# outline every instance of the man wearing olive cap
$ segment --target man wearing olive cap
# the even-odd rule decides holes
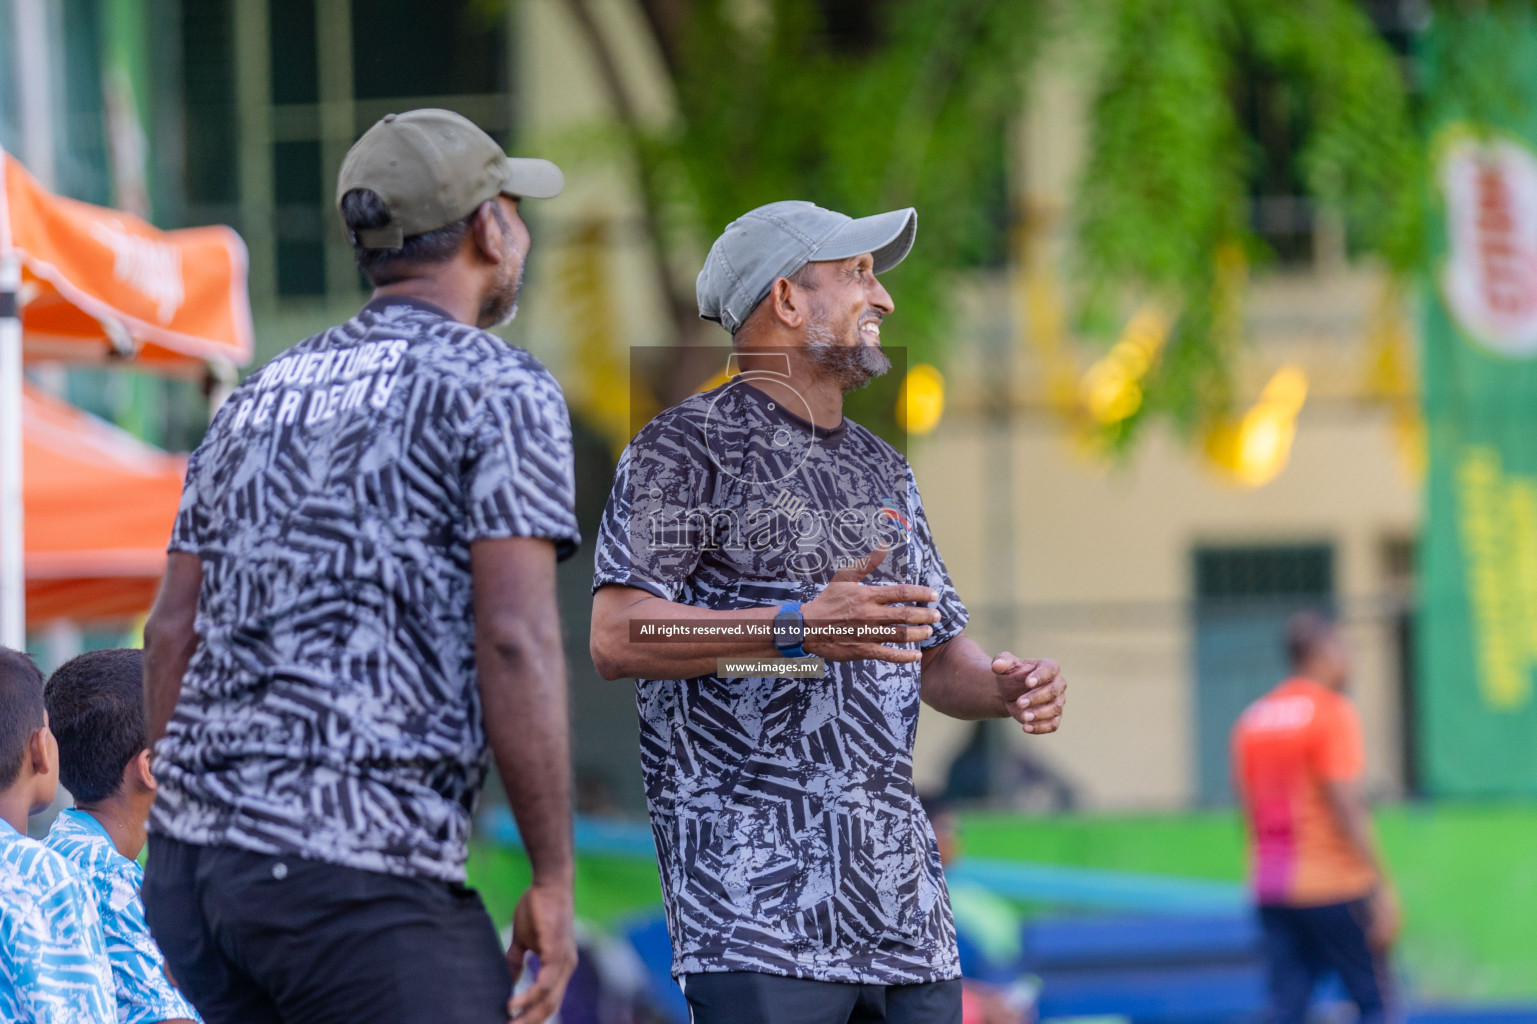
[[[555,604],[554,564],[577,548],[570,422],[558,384],[533,357],[483,330],[512,318],[531,239],[518,213],[522,199],[555,197],[563,182],[553,163],[508,157],[479,127],[445,110],[389,114],[356,142],[340,169],[338,209],[374,296],[355,317],[283,352],[237,388],[191,458],[162,589],[145,629],[147,724],[158,784],[144,894],[150,926],[173,975],[209,1024],[232,1021],[500,1022],[549,1018],[575,964],[565,676]],[[470,817],[493,755],[534,869],[505,954],[479,896],[463,886]],[[542,961],[535,985],[512,1000],[513,979],[530,950]]]
[[[622,455],[597,542],[592,653],[605,678],[636,677],[643,767],[677,976],[697,1024],[843,1024],[854,1021],[959,1024],[961,1012],[957,942],[936,842],[913,787],[912,750],[920,701],[957,718],[1014,717],[1027,734],[1055,732],[1065,700],[1065,683],[1053,661],[989,655],[963,632],[968,617],[934,543],[911,468],[897,450],[842,414],[844,395],[890,367],[879,333],[895,304],[876,276],[901,262],[914,242],[917,213],[908,209],[857,219],[793,200],[757,208],[730,224],[711,249],[697,284],[700,314],[731,331],[739,375],[664,412],[641,430]]]

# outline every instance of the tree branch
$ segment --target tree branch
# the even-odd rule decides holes
[[[646,135],[634,103],[621,74],[615,54],[607,41],[587,0],[565,0],[565,4],[588,45],[634,158],[645,229],[667,308],[678,342],[686,344],[696,341],[701,333],[691,282],[677,281],[661,215],[662,199],[656,166],[648,150]],[[656,33],[659,46],[663,46],[661,33]]]
[[[680,55],[684,22],[688,12],[687,0],[638,0],[638,5],[651,30],[659,52],[670,77],[675,81],[680,71]]]

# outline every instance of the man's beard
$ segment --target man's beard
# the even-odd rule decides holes
[[[891,367],[891,359],[877,346],[868,345],[856,339],[853,345],[841,344],[827,319],[818,311],[813,311],[806,330],[806,348],[816,366],[838,383],[843,392],[847,393],[865,385],[874,377],[884,375]]]
[[[479,313],[479,324],[489,327],[499,327],[511,322],[518,313],[518,300],[523,283],[527,260],[520,262],[515,275],[508,271],[493,290],[483,298]]]

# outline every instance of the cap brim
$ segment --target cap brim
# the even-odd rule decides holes
[[[915,240],[917,214],[915,209],[908,208],[851,220],[822,243],[811,257],[812,261],[829,261],[846,259],[869,253],[873,256],[875,273],[883,273],[899,264],[909,252]]]
[[[558,196],[564,188],[563,174],[555,164],[545,159],[508,157],[506,161],[506,176],[501,192],[514,197],[545,199]]]

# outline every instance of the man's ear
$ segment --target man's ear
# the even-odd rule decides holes
[[[128,764],[134,772],[134,777],[143,789],[148,789],[152,794],[161,787],[155,780],[155,771],[149,767],[153,755],[149,751],[149,747],[144,747]]]
[[[151,769],[151,753],[147,747],[130,759],[125,766],[122,781],[122,791],[126,793],[137,791],[157,792],[158,785]]]
[[[499,264],[503,259],[505,241],[503,227],[497,216],[494,206],[496,199],[484,201],[477,209],[469,225],[469,237],[479,258],[493,264]]]
[[[27,745],[27,754],[33,774],[39,776],[47,776],[57,772],[57,745],[50,728],[46,723],[33,732]]]
[[[39,813],[52,803],[57,795],[59,787],[58,746],[45,717],[45,724],[30,736],[27,746],[27,758],[32,772],[33,802],[28,814]]]
[[[798,329],[806,322],[807,314],[806,302],[804,292],[786,278],[780,277],[775,280],[765,301],[769,304],[770,315],[784,326],[791,329]]]

